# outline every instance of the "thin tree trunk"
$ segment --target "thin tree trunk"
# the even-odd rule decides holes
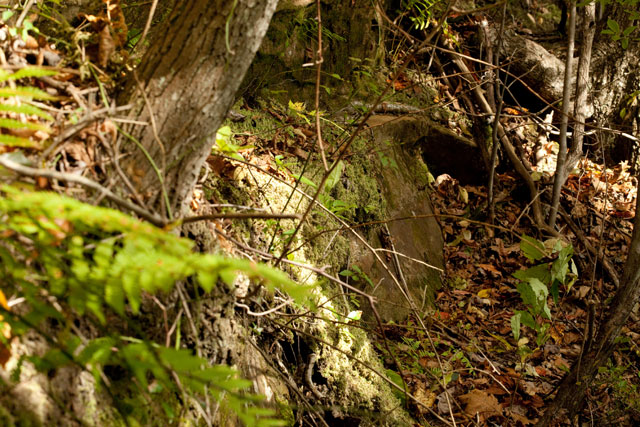
[[[146,126],[131,126],[126,131],[140,144],[132,144],[130,148],[134,153],[133,159],[127,166],[127,172],[142,196],[147,200],[150,207],[165,217],[178,216],[188,204],[192,188],[209,153],[217,130],[234,100],[235,94],[265,34],[278,0],[188,0],[176,3],[174,11],[163,23],[163,27],[138,68],[133,74],[119,99],[120,103],[136,103],[131,116],[150,124]]]
[[[566,179],[565,171],[565,167],[567,155],[567,132],[571,100],[571,82],[575,34],[576,0],[571,0],[569,11],[570,15],[568,33],[568,40],[565,65],[564,81],[562,118],[560,130],[559,145],[553,190],[551,206],[548,223],[552,230],[555,226],[560,200],[560,196],[562,188]]]
[[[582,21],[580,30],[582,42],[580,46],[574,112],[574,117],[575,121],[571,147],[568,154],[564,171],[564,175],[566,178],[576,165],[583,153],[582,151],[584,136],[585,122],[591,109],[591,105],[588,100],[590,81],[590,72],[592,48],[596,29],[595,24],[595,3],[590,3],[583,7],[581,13]]]

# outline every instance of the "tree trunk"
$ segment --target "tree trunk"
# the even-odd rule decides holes
[[[169,218],[180,214],[188,204],[191,192],[214,141],[216,131],[224,119],[244,75],[261,43],[277,4],[277,0],[190,0],[178,3],[170,16],[163,21],[163,26],[137,70],[133,72],[119,100],[119,104],[134,103],[131,118],[148,122],[147,126],[131,125],[127,130],[145,150],[136,147],[126,171],[134,186],[152,209]]]
[[[593,85],[590,91],[593,95],[593,100],[595,111],[595,118],[598,125],[616,131],[612,132],[606,131],[602,133],[613,161],[631,160],[634,148],[634,142],[623,136],[621,132],[636,136],[639,128],[639,112],[638,101],[633,102],[632,96],[640,86],[640,70],[637,66],[637,59],[640,55],[640,43],[633,39],[638,33],[637,28],[631,35],[631,41],[626,49],[622,47],[621,41],[613,40],[611,36],[601,34],[602,30],[607,28],[607,19],[616,20],[621,31],[634,23],[629,19],[630,14],[621,4],[615,3],[608,6],[604,14],[604,19],[599,22],[596,32],[598,40],[594,47],[592,72],[592,81]]]

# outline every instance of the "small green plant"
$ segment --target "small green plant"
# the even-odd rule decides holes
[[[434,7],[440,0],[404,0],[401,5],[404,11],[412,14],[408,17],[412,23],[412,27],[417,30],[423,30],[429,27],[432,23],[432,16],[434,11]]]
[[[338,275],[349,278],[355,282],[365,282],[373,288],[374,284],[367,274],[362,271],[357,265],[353,265],[348,269],[342,270]]]
[[[25,20],[20,28],[14,27],[9,27],[9,34],[13,37],[19,36],[25,41],[28,35],[29,35],[29,31],[33,31],[35,33],[39,33],[39,29],[34,26],[32,22],[28,20]],[[15,15],[15,12],[12,10],[5,10],[1,16],[1,20],[5,23]]]
[[[536,346],[540,347],[548,340],[551,316],[548,300],[549,295],[553,296],[554,303],[558,303],[560,286],[564,286],[566,293],[570,290],[578,276],[577,269],[572,259],[573,251],[572,245],[563,243],[560,239],[552,239],[542,242],[523,234],[521,239],[520,248],[524,255],[533,262],[551,258],[555,256],[554,260],[545,262],[526,269],[518,271],[512,275],[519,280],[517,289],[527,310],[517,310],[511,319],[511,326],[513,335],[518,344],[518,349],[523,362],[531,351],[526,338],[521,338],[521,326],[524,325],[536,331]]]
[[[239,153],[240,149],[244,149],[251,148],[251,146],[241,146],[237,145],[232,142],[233,138],[233,132],[229,126],[224,126],[219,128],[216,134],[215,144],[212,149],[214,152],[218,152],[227,156],[240,160],[245,160],[243,156]]]
[[[640,391],[634,381],[637,381],[637,377],[640,376],[635,366],[625,365],[615,365],[610,359],[606,366],[598,367],[598,376],[596,380],[596,388],[601,388],[598,386],[605,386],[611,389],[613,396],[612,402],[615,402],[612,409],[613,413],[608,414],[611,418],[634,412],[636,416],[640,415]]]

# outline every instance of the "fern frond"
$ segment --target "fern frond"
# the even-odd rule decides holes
[[[199,254],[192,251],[193,242],[137,220],[116,210],[92,206],[53,193],[41,192],[21,192],[13,187],[0,187],[0,284],[11,287],[24,296],[31,311],[27,315],[32,326],[52,317],[63,323],[73,321],[73,314],[93,313],[100,322],[105,324],[107,306],[122,317],[138,313],[143,292],[153,293],[171,290],[177,281],[192,278],[207,292],[219,285],[219,280],[230,286],[239,273],[258,281],[271,290],[278,288],[302,303],[311,296],[310,287],[297,285],[282,272],[262,264],[210,254]],[[80,338],[72,335],[42,357],[34,356],[30,360],[41,370],[53,369],[71,363],[82,364],[99,380],[101,365],[114,364],[125,367],[146,390],[152,378],[169,390],[178,391],[172,375],[178,375],[182,390],[201,395],[207,393],[230,407],[246,425],[261,426],[283,425],[282,421],[274,418],[276,412],[254,405],[260,398],[246,393],[251,382],[240,378],[235,370],[223,365],[211,366],[206,359],[194,356],[191,350],[168,348],[154,343],[126,337],[100,337],[89,342],[79,352]],[[10,312],[2,311],[3,319],[9,323],[15,334],[30,329]],[[71,308],[64,316],[52,306],[50,298],[43,298],[44,292],[56,297],[55,302]]]
[[[17,137],[12,135],[0,134],[0,144],[7,146],[13,147],[30,148],[36,148],[40,145],[36,142],[26,138]]]
[[[51,129],[47,126],[39,123],[29,122],[23,122],[19,120],[4,118],[0,118],[0,127],[8,128],[13,129],[26,129],[45,132],[50,133]]]
[[[9,80],[17,80],[23,78],[40,77],[49,76],[53,76],[58,74],[55,70],[50,70],[35,66],[27,66],[17,71],[12,74],[5,74],[7,75],[0,74],[0,83]]]
[[[27,99],[50,100],[55,100],[58,98],[51,95],[46,92],[36,88],[32,87],[19,87],[13,88],[5,87],[0,89],[0,97],[7,98],[13,96],[15,96]]]
[[[0,105],[0,111],[5,112],[10,112],[18,114],[34,115],[49,121],[53,121],[54,119],[51,115],[47,113],[38,107],[26,104],[18,105],[10,105],[5,103]]]

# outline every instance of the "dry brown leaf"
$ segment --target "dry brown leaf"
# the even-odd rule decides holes
[[[102,68],[106,67],[112,54],[115,52],[115,44],[111,34],[109,26],[105,25],[102,29],[99,34],[99,39],[98,60],[99,64]]]
[[[477,413],[479,417],[483,420],[496,415],[502,415],[502,408],[494,395],[487,394],[485,391],[474,389],[468,393],[459,397],[460,401],[465,404],[464,410],[467,415],[475,417]]]
[[[520,405],[514,405],[506,410],[509,417],[515,421],[523,424],[524,425],[529,425],[535,423],[531,420],[525,416],[526,412],[526,408]]]
[[[435,393],[427,389],[423,386],[421,386],[414,391],[414,396],[421,405],[418,405],[418,411],[423,415],[428,412],[426,408],[431,408],[435,402],[436,398],[437,397]]]
[[[106,5],[111,26],[115,39],[115,46],[118,48],[123,48],[126,44],[128,30],[122,9],[120,0],[102,0]]]

